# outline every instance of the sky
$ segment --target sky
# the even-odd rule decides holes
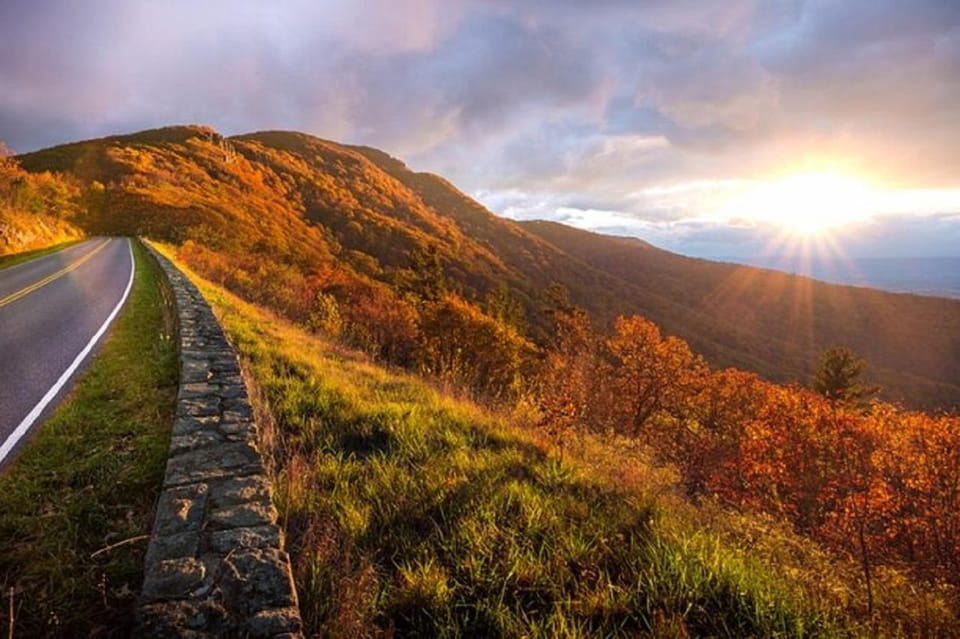
[[[0,141],[18,153],[80,139],[174,124],[207,123],[227,135],[269,129],[297,130],[338,141],[378,146],[415,168],[441,174],[499,214],[516,219],[550,219],[605,233],[636,236],[681,253],[710,257],[751,256],[812,246],[853,256],[960,256],[960,2],[915,0],[734,0],[699,2],[684,0],[290,0],[0,0]]]

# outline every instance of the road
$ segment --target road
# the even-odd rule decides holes
[[[88,361],[126,300],[133,283],[134,263],[130,240],[122,238],[94,238],[56,253],[0,270],[0,467],[30,430],[42,421],[64,397],[80,371]]]

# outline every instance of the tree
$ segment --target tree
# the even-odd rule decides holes
[[[492,290],[487,294],[483,310],[490,316],[502,323],[512,326],[521,334],[526,333],[526,323],[525,314],[522,304],[511,295],[509,287],[505,282],[500,282],[497,287]]]
[[[705,369],[700,376],[687,418],[665,428],[657,441],[661,454],[679,468],[685,488],[689,494],[696,494],[722,486],[740,486],[741,448],[747,424],[755,419],[769,392],[767,384],[754,374],[731,369],[712,371]]]
[[[553,310],[554,335],[542,361],[538,376],[538,396],[541,414],[541,424],[563,450],[564,440],[577,428],[603,430],[608,424],[608,416],[615,401],[604,395],[604,389],[609,388],[610,372],[602,353],[603,343],[584,309],[573,308],[569,311]]]
[[[622,420],[622,426],[629,435],[637,436],[653,416],[662,411],[678,419],[682,419],[705,367],[701,358],[693,353],[685,341],[672,336],[664,338],[656,325],[643,317],[634,316],[629,318],[617,318],[614,336],[608,340],[607,345],[616,367],[617,389],[625,404],[627,411]]]
[[[312,330],[319,331],[330,337],[335,338],[339,337],[343,328],[343,320],[337,300],[333,295],[317,290],[307,318],[307,326]]]
[[[485,314],[475,305],[449,292],[439,299],[426,304],[422,307],[420,364],[426,372],[469,389],[479,398],[500,400],[516,396],[521,391],[525,371],[535,349],[515,328]]]
[[[861,384],[861,377],[866,367],[866,362],[849,349],[842,347],[835,347],[825,350],[821,356],[819,366],[812,380],[812,386],[815,391],[830,400],[850,405],[864,405],[879,391],[878,387]]]
[[[408,252],[417,281],[418,293],[423,299],[430,301],[440,300],[449,289],[443,264],[438,246],[434,244],[430,244],[425,247]]]

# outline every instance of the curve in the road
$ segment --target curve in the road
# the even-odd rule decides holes
[[[72,263],[46,277],[0,299],[0,307],[10,304],[41,288],[72,271],[77,269],[85,262],[93,257],[109,244],[110,240],[104,240],[104,242]]]
[[[0,272],[0,443],[0,466],[42,416],[51,410],[111,325],[127,300],[134,281],[135,263],[130,240],[108,240],[93,240]]]

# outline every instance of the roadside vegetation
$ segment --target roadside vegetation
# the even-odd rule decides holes
[[[49,246],[77,240],[85,234],[76,224],[76,219],[86,208],[91,190],[81,186],[80,180],[73,176],[52,172],[30,173],[21,168],[16,160],[9,156],[4,145],[0,141],[0,269],[24,259],[20,256],[11,256],[15,261],[7,261],[3,256],[39,249],[47,251]]]
[[[59,243],[45,248],[32,250],[0,256],[0,270],[40,257],[52,254],[60,251],[81,241],[81,239],[77,239]]]
[[[735,512],[707,499],[695,505],[681,495],[674,472],[657,467],[636,439],[570,435],[563,450],[519,414],[500,415],[443,394],[419,378],[377,365],[367,356],[308,333],[195,277],[240,352],[254,383],[266,445],[273,458],[277,502],[286,531],[307,630],[333,637],[419,636],[562,637],[599,636],[872,636],[875,626],[883,636],[945,636],[956,629],[943,593],[919,589],[894,571],[884,574],[876,587],[886,615],[871,619],[864,607],[857,564],[825,551],[773,517]]]
[[[130,629],[133,606],[142,581],[142,560],[164,471],[174,411],[177,373],[176,348],[172,338],[174,318],[165,301],[160,272],[138,243],[133,246],[138,269],[132,293],[101,349],[64,404],[39,429],[0,476],[0,581],[3,603],[0,607],[0,626],[14,637],[81,637],[126,636]]]

